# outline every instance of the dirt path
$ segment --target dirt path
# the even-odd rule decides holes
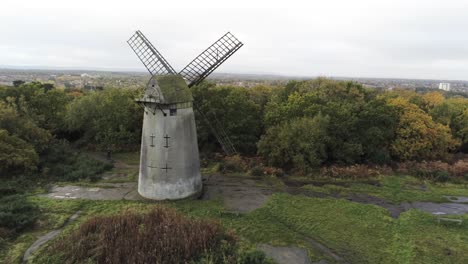
[[[80,215],[81,211],[78,211],[70,217],[63,225],[61,228],[52,231],[46,234],[39,237],[24,253],[22,262],[23,264],[28,263],[29,259],[33,253],[34,253],[42,246],[49,241],[54,238],[61,233],[64,228],[70,223],[74,221]]]

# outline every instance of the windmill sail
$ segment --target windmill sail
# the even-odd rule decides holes
[[[158,51],[144,35],[138,30],[127,42],[132,49],[139,58],[150,73],[152,75],[160,75],[175,74],[174,69],[170,65]]]
[[[187,82],[189,87],[199,84],[202,81],[217,68],[226,60],[240,48],[244,45],[234,36],[229,31],[219,39],[213,44],[204,51],[191,62],[183,69],[178,73],[181,74]]]

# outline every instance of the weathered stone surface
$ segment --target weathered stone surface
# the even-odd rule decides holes
[[[404,203],[402,204],[406,210],[413,209],[411,208],[417,209],[434,214],[451,214],[458,215],[467,214],[468,212],[468,204],[456,203],[442,203],[422,202],[414,202],[410,203]]]
[[[215,199],[219,197],[222,197],[224,205],[228,211],[243,213],[248,213],[263,206],[264,204],[272,194],[272,190],[268,188],[259,187],[257,181],[246,179],[236,178],[232,178],[221,176],[212,176],[204,182],[205,187],[202,199],[208,200],[209,199]]]
[[[468,197],[462,196],[443,196],[452,202],[455,203],[468,203]]]
[[[281,264],[311,264],[311,263],[306,250],[301,248],[295,247],[275,247],[270,245],[264,244],[259,244],[256,249],[263,251],[267,257],[273,259],[276,263]]]
[[[136,200],[143,199],[137,194],[136,190],[137,184],[135,183],[120,183],[118,184],[107,184],[102,187],[96,187],[70,186],[54,186],[50,189],[49,193],[44,195],[44,196],[55,199],[78,199],[101,200]]]
[[[177,115],[171,116],[167,108],[165,111],[166,117],[161,110],[157,110],[154,115],[150,112],[144,114],[142,139],[141,148],[141,157],[139,174],[138,189],[139,194],[148,199],[161,200],[183,199],[194,195],[201,192],[202,186],[200,170],[199,156],[195,123],[194,113],[192,108],[185,108],[181,109],[177,109]]]

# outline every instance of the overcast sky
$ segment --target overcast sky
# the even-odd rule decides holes
[[[145,70],[125,41],[139,28],[160,51],[176,70],[180,69],[224,33],[230,31],[246,44],[240,50],[219,68],[216,72],[249,73],[266,73],[307,76],[381,77],[410,78],[451,79],[468,80],[468,1],[397,0],[387,1],[370,0],[270,1],[241,0],[221,1],[196,1],[154,0],[150,1],[132,0],[121,1],[83,0],[43,0],[39,1],[1,0],[0,31],[0,65],[21,66],[38,66]]]

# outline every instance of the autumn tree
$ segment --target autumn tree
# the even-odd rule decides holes
[[[399,121],[396,132],[396,137],[391,147],[392,155],[399,160],[419,160],[444,158],[448,152],[454,149],[459,143],[453,139],[448,126],[437,123],[433,121],[431,116],[427,114],[415,104],[411,103],[405,98],[400,97],[389,100],[389,104],[397,108],[400,114]]]

